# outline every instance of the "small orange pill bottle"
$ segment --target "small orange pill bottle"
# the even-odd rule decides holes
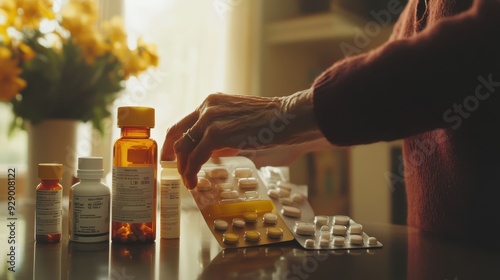
[[[154,242],[156,238],[157,185],[157,171],[158,167],[157,158],[157,143],[150,136],[150,130],[155,124],[155,113],[154,108],[133,106],[118,107],[117,122],[121,130],[121,137],[115,141],[113,149],[112,190],[112,230],[111,237],[113,242],[124,243],[137,243]]]
[[[62,232],[62,202],[63,188],[59,182],[62,178],[63,168],[62,164],[54,163],[40,163],[38,166],[38,178],[40,179],[40,183],[36,188],[36,213],[35,238],[37,242],[58,242],[61,240]]]

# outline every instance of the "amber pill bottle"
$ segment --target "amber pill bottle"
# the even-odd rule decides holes
[[[36,188],[36,213],[35,238],[37,242],[58,242],[61,240],[62,232],[62,198],[63,188],[59,182],[62,178],[63,168],[62,164],[54,163],[40,163],[38,166],[38,178],[40,179],[40,183]]]
[[[150,136],[150,131],[155,125],[155,109],[147,107],[127,106],[118,108],[117,123],[121,130],[121,137],[115,141],[113,149],[112,188],[112,241],[120,243],[137,243],[154,242],[156,238],[157,185],[157,171],[158,167],[157,158],[157,143]]]

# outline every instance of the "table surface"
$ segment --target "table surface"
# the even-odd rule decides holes
[[[314,251],[302,249],[295,241],[277,244],[267,247],[256,247],[241,249],[222,249],[212,235],[198,209],[187,192],[182,195],[181,220],[181,239],[157,239],[155,243],[144,245],[123,245],[111,243],[79,244],[68,242],[66,225],[63,240],[55,244],[42,244],[34,242],[34,204],[28,201],[16,206],[15,220],[8,220],[6,201],[0,201],[0,279],[39,279],[43,280],[70,279],[115,279],[119,280],[160,279],[362,279],[438,279],[442,280],[485,279],[500,279],[500,252],[486,248],[478,248],[438,238],[409,227],[384,224],[372,224],[360,221],[369,235],[377,237],[383,244],[383,248],[370,249]],[[15,272],[8,270],[11,257],[9,239],[12,235],[15,239]],[[495,232],[482,232],[477,238],[497,238]],[[67,223],[67,203],[63,222]],[[7,226],[15,221],[13,231]]]

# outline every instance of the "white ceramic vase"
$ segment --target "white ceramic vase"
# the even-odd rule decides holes
[[[26,197],[34,200],[36,187],[39,183],[38,174],[38,163],[59,163],[63,164],[63,177],[61,181],[63,188],[63,196],[67,197],[69,193],[69,189],[72,185],[76,174],[77,160],[77,131],[80,121],[76,120],[60,119],[49,119],[34,125],[28,122],[26,127],[28,135],[28,151],[26,191]]]

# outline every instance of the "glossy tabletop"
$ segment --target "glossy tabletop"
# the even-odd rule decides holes
[[[409,227],[383,224],[371,224],[366,221],[358,221],[364,225],[365,231],[383,243],[383,248],[327,251],[316,251],[304,250],[294,241],[267,247],[256,247],[241,249],[222,249],[217,243],[188,193],[184,191],[182,196],[181,237],[173,240],[157,239],[155,243],[144,245],[123,245],[111,243],[83,244],[68,242],[67,233],[67,218],[64,214],[64,238],[59,244],[38,244],[33,240],[34,222],[34,212],[33,203],[28,201],[18,205],[14,217],[7,217],[7,203],[1,200],[0,219],[0,279],[35,279],[40,280],[75,279],[115,279],[119,280],[160,279],[362,279],[438,279],[442,280],[483,279],[500,279],[500,252],[487,248],[478,248],[438,238]],[[497,238],[495,232],[482,232],[477,238]],[[67,203],[64,211],[67,215]],[[14,240],[16,244],[8,244]],[[13,253],[11,247],[15,245]]]

